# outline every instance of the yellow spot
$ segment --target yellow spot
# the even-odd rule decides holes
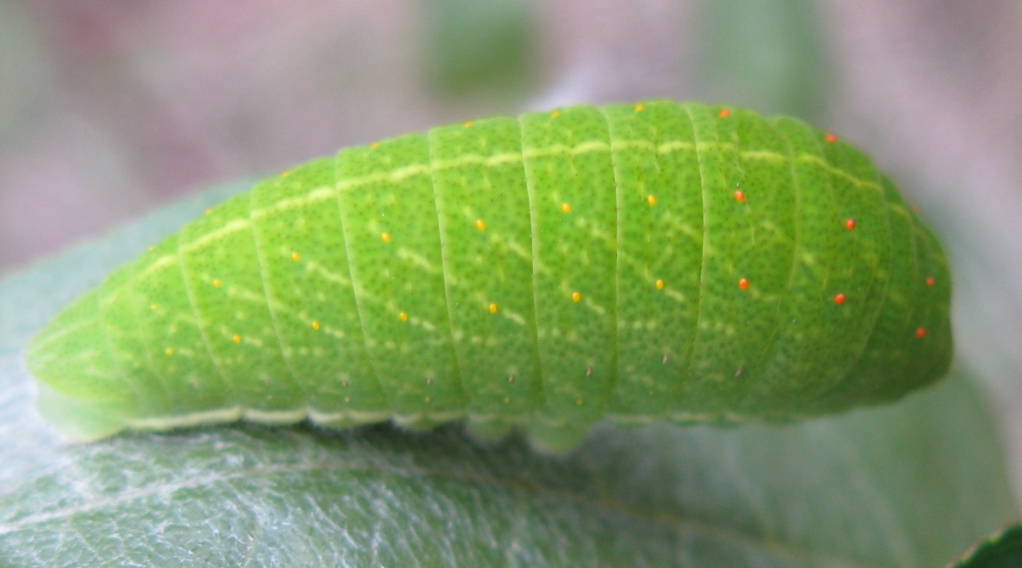
[[[407,313],[401,311],[398,315],[399,320],[403,322],[407,322],[408,321],[408,317]]]
[[[577,399],[576,402],[577,405],[580,406],[584,405],[584,403],[583,399],[579,398],[581,399]]]
[[[424,400],[426,403],[430,403],[431,402],[431,398],[430,396],[426,396],[424,399]]]
[[[655,283],[655,287],[659,290],[663,290],[665,286],[665,284],[663,280],[662,279],[658,279]]]
[[[476,219],[474,223],[476,229],[480,231],[484,231],[486,227],[485,222],[481,219]]]
[[[379,143],[378,142],[374,142],[369,146],[373,149],[375,149],[379,147]]]
[[[498,308],[497,304],[493,303],[492,303],[488,305],[488,310],[491,314],[495,314],[497,313],[499,308]]]
[[[300,260],[300,254],[296,252],[292,252],[291,255],[291,259],[294,261],[296,261]]]
[[[655,196],[651,194],[646,197],[647,204],[651,206],[655,206],[657,201]]]
[[[156,248],[153,246],[149,246],[147,250],[150,251],[152,251]]]
[[[320,330],[321,325],[318,321],[314,321],[312,322],[311,323],[311,328],[316,331]]]
[[[210,215],[212,211],[211,209],[206,209],[204,212],[205,215]]]
[[[388,243],[391,242],[391,235],[387,232],[383,232],[381,235],[381,239],[384,243]]]
[[[166,348],[165,351],[166,355],[171,356],[169,355],[173,355],[174,351],[172,348]]]
[[[150,309],[154,311],[158,309],[158,305],[156,304],[151,304]]]
[[[506,404],[510,403],[511,400],[510,397],[505,397],[503,400],[504,403]]]
[[[235,335],[232,337],[232,341],[237,344],[239,344],[240,343],[242,339],[240,335]]]
[[[220,280],[219,279],[215,279],[212,281],[212,285],[217,288],[220,288],[222,284]]]
[[[343,398],[345,403],[349,403],[350,401],[350,397],[347,396]]]
[[[281,173],[281,177],[286,177],[290,175],[290,171],[289,170],[285,170]]]
[[[640,111],[644,110],[644,105],[640,103],[641,104],[636,104],[634,108],[636,112],[642,112]]]
[[[563,203],[562,203],[560,207],[563,213],[567,214],[571,212],[571,207],[569,203],[565,202]]]
[[[472,122],[470,121],[468,121],[464,123],[464,127],[467,128],[471,127],[472,126]]]
[[[576,291],[571,294],[571,298],[573,302],[577,303],[580,302],[581,298],[582,297],[580,293]]]
[[[561,115],[559,111],[553,111],[550,113],[550,117],[552,118],[556,118]]]

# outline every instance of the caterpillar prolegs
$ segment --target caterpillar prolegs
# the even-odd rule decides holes
[[[159,430],[242,419],[272,423],[312,422],[340,428],[390,419],[416,429],[462,418],[480,435],[497,436],[519,425],[543,448],[569,448],[600,418],[622,423],[732,421],[805,417],[894,399],[945,374],[952,355],[949,272],[940,245],[869,159],[847,143],[791,118],[766,118],[740,108],[646,100],[631,105],[586,106],[460,123],[344,150],[261,181],[251,191],[226,201],[114,273],[56,317],[29,345],[27,364],[43,385],[41,407],[74,438],[95,439],[127,428]]]

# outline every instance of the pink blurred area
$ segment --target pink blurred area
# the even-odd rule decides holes
[[[321,0],[220,2],[191,1],[132,3],[99,0],[72,3],[46,1],[0,6],[0,119],[0,272],[83,237],[98,235],[116,223],[205,184],[268,172],[353,144],[415,128],[424,128],[448,111],[422,92],[416,55],[417,4],[390,0],[341,3]]]

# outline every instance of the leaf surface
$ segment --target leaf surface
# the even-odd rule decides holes
[[[240,183],[200,195],[62,255],[5,277],[0,289],[0,564],[21,566],[174,565],[440,566],[445,565],[584,566],[941,566],[1016,513],[1007,484],[998,441],[987,412],[968,381],[959,375],[897,404],[804,423],[722,429],[660,425],[636,430],[600,425],[575,452],[559,456],[535,454],[517,436],[494,445],[473,441],[454,425],[429,434],[410,434],[385,425],[344,432],[240,425],[156,435],[125,435],[94,444],[68,445],[60,440],[34,409],[35,385],[23,366],[22,351],[30,336],[73,297],[99,282],[104,274],[228,195],[250,186]]]

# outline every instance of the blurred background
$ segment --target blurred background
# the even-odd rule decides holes
[[[83,239],[102,236],[108,229],[197,188],[240,177],[262,175],[352,145],[447,122],[573,103],[627,102],[647,96],[743,104],[764,113],[797,115],[861,146],[887,171],[944,240],[954,269],[957,364],[978,377],[998,414],[1017,480],[1022,481],[1022,207],[1022,3],[1018,0],[859,0],[851,3],[834,0],[253,0],[160,2],[0,0],[0,275]]]

